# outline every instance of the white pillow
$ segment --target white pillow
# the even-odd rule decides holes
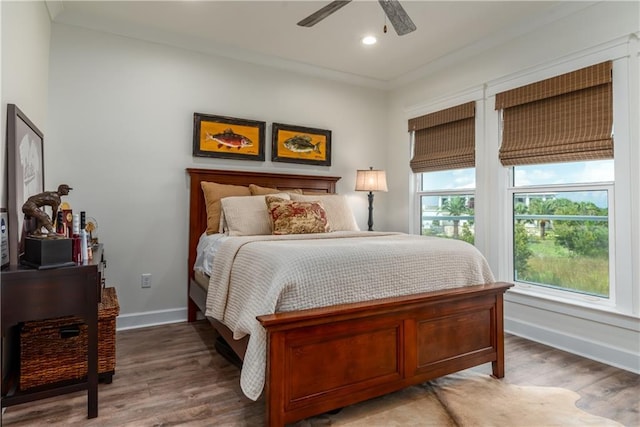
[[[320,201],[326,213],[330,231],[360,231],[352,211],[345,196],[335,194],[319,195],[308,195],[290,194],[290,199],[294,201]]]
[[[256,196],[244,196],[226,197],[221,199],[221,220],[220,224],[229,236],[268,235],[272,234],[272,226],[264,195]],[[279,193],[271,195],[284,199],[290,200],[288,193]]]

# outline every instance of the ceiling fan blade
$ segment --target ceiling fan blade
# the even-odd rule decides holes
[[[416,30],[416,26],[401,5],[398,0],[379,0],[380,4],[390,21],[398,35],[404,35]]]
[[[337,0],[330,3],[297,23],[297,25],[306,27],[310,27],[314,25],[348,4],[352,0]]]

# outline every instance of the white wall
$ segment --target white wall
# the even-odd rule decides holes
[[[1,1],[0,8],[2,12],[1,23],[1,98],[0,133],[2,140],[2,149],[0,149],[0,161],[4,170],[0,177],[0,206],[7,208],[6,177],[6,111],[7,103],[15,104],[45,135],[45,147],[46,145],[46,133],[50,34],[51,24],[48,12],[44,2],[23,2]]]
[[[67,199],[75,211],[83,210],[98,221],[100,240],[105,243],[107,282],[117,288],[121,310],[118,327],[123,328],[140,324],[186,319],[188,197],[185,167],[198,167],[253,170],[260,169],[283,172],[342,176],[337,185],[338,192],[348,195],[360,227],[366,230],[367,212],[366,194],[353,192],[356,169],[384,165],[385,159],[386,103],[385,93],[165,46],[54,23],[52,30],[48,133],[45,158],[47,182],[53,187],[66,182],[74,188]],[[267,121],[266,158],[270,159],[271,123],[277,122],[332,130],[332,167],[325,167],[280,163],[194,158],[192,154],[193,112]],[[153,274],[151,289],[140,289],[141,273]],[[380,214],[375,223],[384,228],[384,218]]]
[[[47,114],[47,92],[50,30],[51,24],[44,2],[14,2],[0,1],[0,103],[1,107],[0,120],[0,133],[1,137],[0,152],[0,163],[2,170],[0,177],[0,207],[8,208],[6,175],[7,168],[6,149],[6,115],[8,103],[16,104],[44,133]],[[3,352],[3,362],[2,371],[6,369],[7,358]],[[3,351],[7,349],[3,344]]]
[[[393,90],[390,96],[389,125],[389,141],[395,141],[387,150],[387,164],[390,192],[388,198],[389,205],[405,207],[394,213],[389,212],[388,224],[397,231],[409,231],[409,224],[411,200],[409,160],[409,137],[407,131],[406,119],[430,112],[425,109],[447,98],[466,93],[476,93],[495,81],[576,55],[580,52],[635,33],[630,45],[637,44],[635,38],[640,30],[640,5],[636,2],[601,2],[487,51],[481,52],[453,65],[433,68],[437,70],[406,86]],[[637,372],[640,368],[640,335],[636,310],[635,314],[603,313],[515,294],[507,293],[505,309],[506,330],[523,336]],[[509,280],[504,274],[506,240],[501,238],[501,192],[495,186],[497,172],[491,171],[489,179],[478,181],[476,205],[486,218],[475,223],[477,235],[482,235],[480,246],[490,263],[499,280]],[[632,195],[631,214],[634,219],[640,216],[638,201],[639,176],[636,168],[630,173],[631,187],[637,190]],[[495,144],[491,134],[496,125],[492,122],[485,128],[490,130],[481,136],[478,156],[485,156],[486,144]],[[626,281],[632,281],[634,299],[639,299],[640,291],[637,267],[624,273]],[[632,123],[637,123],[638,112],[638,92],[630,96],[629,107]],[[638,133],[634,129],[635,141],[630,151],[632,164],[640,165],[640,152],[638,148]],[[638,233],[637,220],[631,222],[632,244],[638,258]],[[632,86],[637,92],[638,66],[633,64]],[[491,106],[482,114],[487,117],[496,115]],[[479,100],[482,109],[482,95]]]

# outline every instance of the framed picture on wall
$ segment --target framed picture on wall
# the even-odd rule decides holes
[[[327,130],[297,126],[289,125],[278,123],[273,123],[272,132],[272,161],[327,166],[331,166],[331,131]]]
[[[7,104],[7,113],[8,197],[9,262],[17,265],[23,252],[24,240],[24,216],[22,212],[22,206],[29,197],[44,191],[43,134],[15,104]]]
[[[265,122],[228,117],[194,113],[193,156],[232,159],[265,161]]]

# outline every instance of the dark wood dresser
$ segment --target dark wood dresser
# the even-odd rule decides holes
[[[60,268],[39,270],[20,266],[11,266],[1,272],[1,328],[3,340],[7,347],[3,354],[8,357],[7,363],[3,363],[2,382],[2,392],[1,407],[5,407],[81,390],[87,390],[88,404],[88,418],[95,418],[98,414],[98,308],[104,263],[102,244],[94,249],[93,260],[86,264]],[[88,375],[80,380],[59,382],[23,391],[19,390],[19,325],[26,322],[56,318],[75,315],[87,324],[88,345],[87,354]]]

